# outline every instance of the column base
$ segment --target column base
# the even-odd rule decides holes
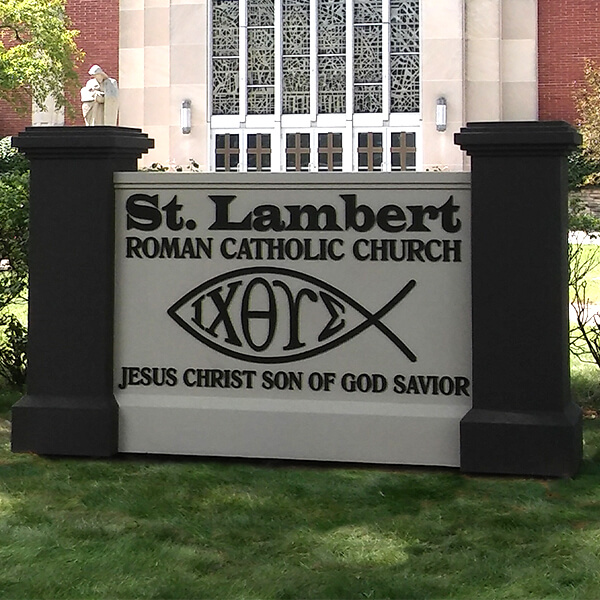
[[[118,406],[113,396],[89,397],[45,397],[26,395],[12,407],[12,452],[31,452],[44,455],[60,455],[102,457],[108,457],[118,453]]]
[[[571,477],[577,472],[582,458],[582,423],[581,410],[575,403],[569,403],[562,412],[530,412],[526,413],[473,409],[463,418],[460,425],[461,471],[471,473],[520,475],[546,477]]]

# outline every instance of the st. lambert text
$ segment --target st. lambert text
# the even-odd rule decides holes
[[[183,208],[175,196],[162,207],[159,195],[133,194],[126,202],[126,227],[128,231],[155,232],[161,227],[180,234],[159,237],[152,235],[127,235],[125,251],[127,258],[152,259],[212,259],[216,249],[222,258],[230,260],[281,260],[336,261],[344,259],[348,252],[358,261],[433,262],[461,262],[461,240],[435,237],[426,240],[418,238],[398,237],[398,233],[455,234],[461,230],[462,222],[457,216],[460,210],[452,195],[441,205],[411,205],[404,207],[394,204],[388,204],[376,210],[365,204],[359,204],[356,194],[341,194],[342,209],[328,203],[318,207],[312,204],[296,205],[261,204],[248,212],[238,211],[235,202],[237,197],[230,195],[209,195],[215,215],[207,231],[237,233],[217,241],[209,235],[202,237],[184,236],[183,232],[196,230],[198,221],[182,216]],[[290,232],[326,232],[330,234],[349,232],[367,233],[373,230],[396,235],[390,238],[368,237],[355,239],[348,245],[343,237],[279,237],[275,235]],[[269,237],[238,235],[242,232],[255,232]]]

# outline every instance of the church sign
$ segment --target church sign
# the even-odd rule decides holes
[[[269,175],[250,174],[172,175],[139,173],[119,175],[116,180],[116,295],[115,392],[121,415],[121,451],[179,453],[447,465],[459,466],[459,422],[471,406],[470,305],[470,199],[468,174],[339,174]]]
[[[12,451],[71,456],[111,456],[119,452],[289,459],[458,467],[465,472],[569,477],[577,471],[582,455],[581,412],[569,396],[567,205],[566,155],[581,141],[576,131],[564,122],[469,123],[454,139],[470,156],[471,173],[252,173],[173,174],[137,172],[137,159],[154,144],[142,131],[114,126],[29,128],[13,141],[31,161],[29,329],[27,394],[12,408]]]

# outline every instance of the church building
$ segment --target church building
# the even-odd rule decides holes
[[[453,144],[453,135],[466,121],[535,120],[538,114],[537,49],[537,0],[120,0],[120,49],[121,125],[142,127],[157,143],[146,161],[185,166],[192,159],[207,171],[333,171],[464,170],[464,154]]]
[[[468,170],[468,160],[453,141],[454,133],[469,121],[561,119],[577,124],[573,93],[581,83],[585,57],[600,62],[600,12],[598,0],[96,0],[67,0],[67,10],[75,28],[81,31],[78,44],[87,54],[81,69],[83,86],[90,66],[97,63],[120,84],[120,125],[141,128],[155,140],[156,146],[144,159],[144,163],[186,167],[192,161],[203,171],[361,171]],[[0,106],[0,135],[14,134],[28,124]],[[49,125],[65,123],[63,116],[37,112],[34,124]],[[66,124],[83,124],[81,118],[66,118]]]

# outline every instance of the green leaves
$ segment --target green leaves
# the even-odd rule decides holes
[[[25,157],[10,147],[10,139],[6,138],[0,141],[0,259],[8,260],[9,269],[0,271],[0,379],[4,378],[11,385],[18,387],[24,385],[26,366],[25,348],[27,336],[27,329],[13,314],[16,304],[26,302],[28,278],[28,253],[29,199],[29,178],[28,163]]]
[[[74,41],[79,32],[69,29],[69,23],[65,13],[65,0],[3,0],[0,4],[0,97],[6,100],[16,107],[26,110],[30,109],[32,99],[41,107],[49,94],[54,97],[58,106],[64,106],[66,102],[65,92],[76,86],[77,78],[74,65],[82,57]]]
[[[28,330],[14,315],[10,314],[0,315],[0,326],[3,330],[4,339],[0,339],[0,374],[10,385],[20,389],[25,385],[27,365],[26,352],[27,338]]]
[[[592,60],[586,59],[584,67],[584,83],[580,90],[576,93],[576,101],[581,117],[580,130],[583,136],[583,144],[584,154],[593,161],[600,162],[600,67]]]

